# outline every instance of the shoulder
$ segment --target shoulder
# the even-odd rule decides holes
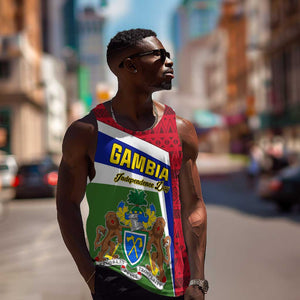
[[[198,138],[194,127],[192,123],[189,121],[185,119],[178,116],[176,116],[176,123],[179,136],[180,140],[181,140],[183,153],[183,158],[187,160],[189,159],[196,160],[198,153]]]
[[[94,115],[91,111],[89,114],[82,118],[73,122],[69,127],[66,132],[63,143],[63,153],[68,154],[71,152],[76,155],[76,153],[89,152],[89,147],[96,136],[97,132],[97,122]]]
[[[67,130],[65,135],[65,139],[72,141],[82,141],[80,142],[86,141],[93,136],[97,129],[97,122],[95,117],[93,113],[92,112],[80,119],[75,121],[71,124]]]

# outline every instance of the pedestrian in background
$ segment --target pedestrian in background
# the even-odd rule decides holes
[[[57,206],[58,220],[63,238],[76,263],[79,270],[89,287],[94,299],[203,299],[209,287],[204,275],[204,264],[206,244],[206,210],[202,197],[201,188],[196,162],[198,151],[197,136],[191,123],[177,116],[171,108],[153,100],[152,96],[153,92],[171,89],[171,82],[173,78],[173,63],[168,53],[153,31],[144,29],[133,29],[118,33],[110,42],[107,49],[107,62],[112,72],[118,77],[118,91],[111,100],[97,106],[85,117],[73,123],[66,132],[63,144],[63,157],[60,165],[57,195]],[[86,191],[89,213],[86,226],[89,248],[86,246],[80,208],[80,204]]]
[[[248,180],[249,182],[250,187],[255,187],[256,183],[257,180],[261,172],[261,166],[263,158],[263,152],[260,147],[257,143],[253,143],[250,148],[249,151],[249,163],[247,169]]]

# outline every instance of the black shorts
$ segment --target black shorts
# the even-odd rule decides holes
[[[149,292],[127,278],[112,270],[108,268],[100,266],[96,266],[95,281],[95,294],[92,295],[94,300],[115,300],[119,299],[126,300],[126,299],[135,300],[141,299],[144,300],[170,300],[174,299],[178,300],[182,300],[185,298],[183,296],[177,297],[170,297],[162,296]]]

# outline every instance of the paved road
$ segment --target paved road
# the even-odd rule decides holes
[[[206,268],[206,275],[211,284],[211,289],[207,300],[283,300],[299,300],[300,266],[300,210],[296,209],[289,214],[279,214],[273,205],[259,201],[247,184],[245,177],[241,172],[237,174],[226,178],[216,178],[209,180],[202,179],[203,193],[208,207],[208,238]]]
[[[55,203],[53,199],[43,199],[41,200],[19,201],[13,201],[7,205],[5,205],[4,212],[0,225],[0,299],[9,300],[78,300],[90,299],[88,290],[78,274],[71,257],[67,252],[60,235],[57,224],[56,219]]]
[[[294,210],[291,214],[278,214],[274,206],[259,201],[248,186],[243,175],[239,173],[235,175],[202,179],[203,193],[207,203],[208,217],[208,237],[206,271],[206,275],[210,282],[211,288],[206,300],[283,300],[299,300],[300,264],[300,214],[298,210]],[[0,299],[9,300],[81,300],[90,299],[88,291],[62,241],[56,221],[55,203],[53,199],[12,201],[4,205],[4,213],[0,222]]]

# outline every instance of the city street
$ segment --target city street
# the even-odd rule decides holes
[[[298,208],[288,214],[280,214],[272,204],[262,202],[256,198],[253,192],[248,185],[244,174],[239,172],[227,175],[203,177],[202,182],[203,195],[207,204],[208,218],[208,237],[206,267],[206,276],[210,284],[210,290],[206,300],[283,300],[299,300],[300,264],[300,213]],[[64,245],[58,229],[54,199],[37,199],[35,200],[14,200],[4,203],[2,215],[0,221],[0,298],[6,300],[81,300],[90,299],[88,290]]]

